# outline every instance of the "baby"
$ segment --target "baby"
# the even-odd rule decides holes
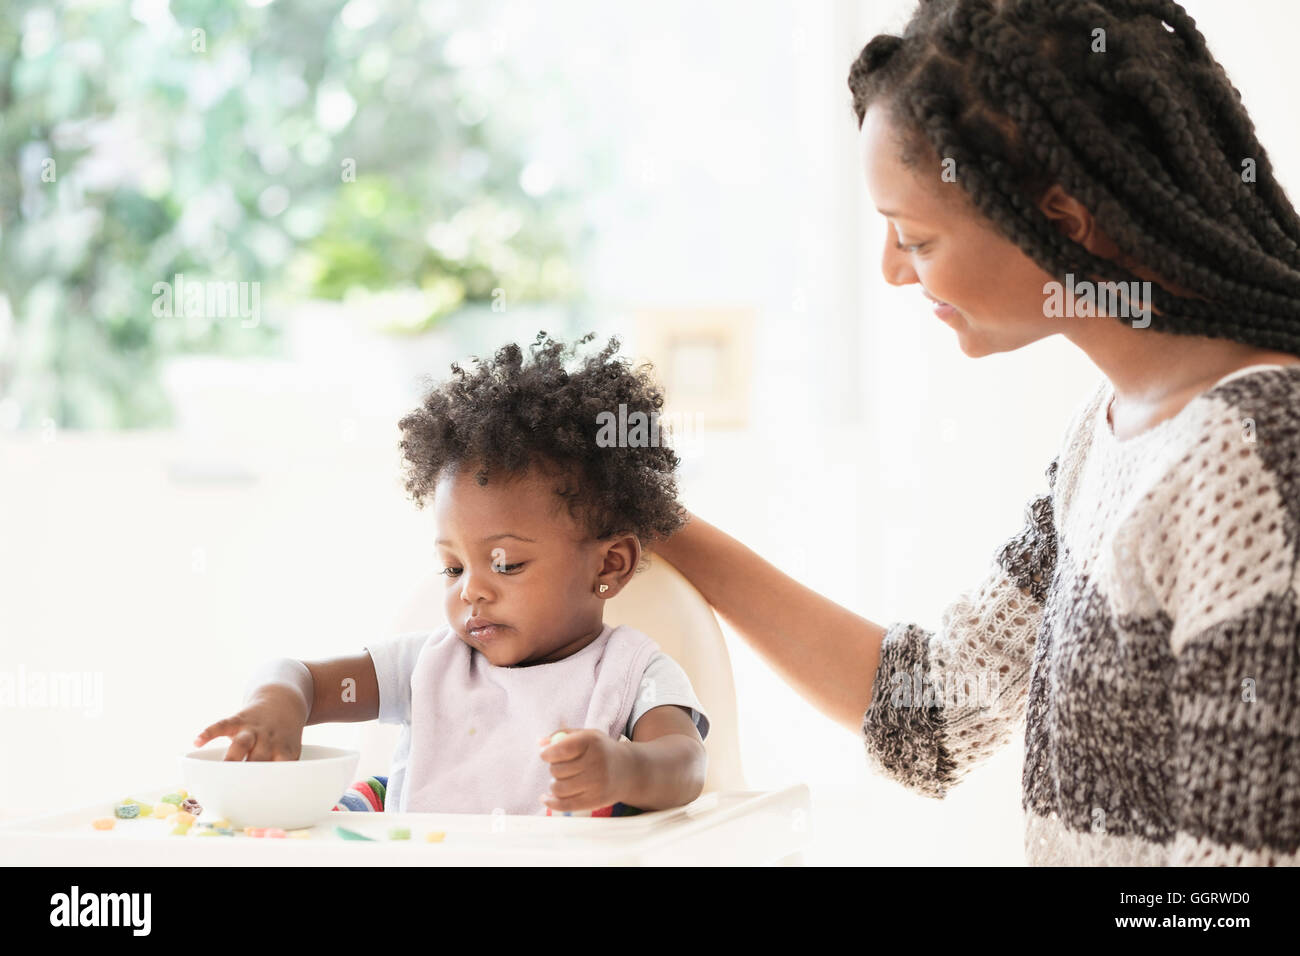
[[[298,759],[305,724],[377,719],[403,725],[382,808],[394,811],[535,814],[593,811],[603,815],[620,803],[633,812],[682,806],[703,792],[708,723],[684,671],[644,633],[603,623],[604,604],[630,583],[649,543],[675,533],[686,517],[676,498],[676,454],[664,444],[608,442],[599,422],[626,410],[654,418],[664,399],[649,374],[616,357],[618,339],[569,368],[576,351],[540,333],[527,363],[518,345],[507,345],[471,372],[452,364],[453,377],[437,386],[400,423],[408,492],[420,508],[432,500],[447,627],[394,636],[368,645],[359,654],[318,661],[275,660],[255,676],[243,710],[202,730],[194,745],[229,736],[226,760]]]

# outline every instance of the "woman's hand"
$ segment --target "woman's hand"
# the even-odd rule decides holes
[[[207,726],[196,738],[194,744],[198,748],[218,737],[230,737],[231,743],[223,760],[229,761],[252,760],[298,760],[301,754],[302,734],[308,715],[307,707],[302,695],[283,685],[271,684],[256,689],[243,709],[234,715]]]
[[[565,736],[552,744],[549,737],[539,738],[540,757],[551,765],[552,782],[549,793],[541,795],[541,802],[555,813],[602,809],[621,800],[632,772],[627,749],[602,731],[591,729],[565,730]]]

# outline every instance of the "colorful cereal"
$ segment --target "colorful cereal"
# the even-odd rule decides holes
[[[335,826],[335,832],[341,838],[347,840],[373,841],[373,838],[365,836],[355,831],[350,830],[340,826]]]

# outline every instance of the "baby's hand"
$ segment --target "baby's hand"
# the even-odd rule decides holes
[[[552,745],[549,736],[538,739],[542,748],[540,757],[551,765],[552,782],[549,793],[541,795],[541,802],[554,812],[568,812],[599,809],[619,802],[626,786],[631,770],[628,750],[603,732],[591,729],[565,730],[565,736]]]
[[[296,760],[300,758],[302,733],[305,721],[300,700],[276,687],[267,687],[259,690],[242,710],[205,728],[195,739],[194,744],[198,748],[218,737],[229,737],[232,741],[223,759],[228,761],[253,760]]]

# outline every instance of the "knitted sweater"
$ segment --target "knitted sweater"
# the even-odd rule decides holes
[[[1026,861],[1032,865],[1297,865],[1300,842],[1300,612],[1297,607],[1297,551],[1300,546],[1300,366],[1252,366],[1234,373],[1146,432],[1120,442],[1106,419],[1113,390],[1107,380],[1075,411],[1057,455],[1046,469],[1049,491],[1028,502],[1023,528],[996,552],[985,580],[945,609],[937,632],[904,622],[889,625],[862,730],[872,767],[919,793],[940,798],[977,763],[1010,740],[1024,718],[1023,796]]]

